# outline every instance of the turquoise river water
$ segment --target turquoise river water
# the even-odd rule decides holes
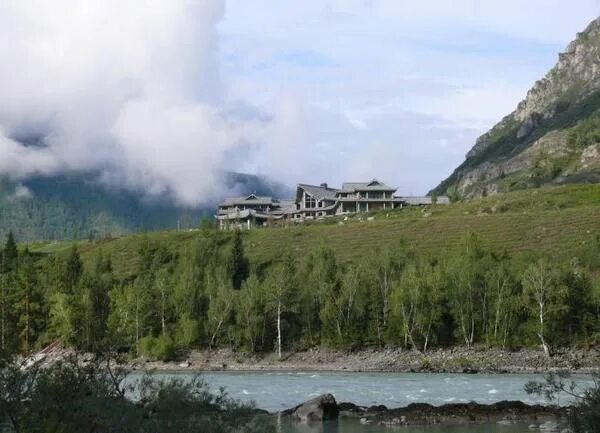
[[[402,407],[414,402],[422,402],[438,405],[461,402],[491,403],[503,400],[519,400],[529,403],[546,403],[541,397],[526,395],[524,385],[531,380],[543,380],[541,375],[510,374],[502,375],[476,374],[472,375],[451,374],[395,373],[275,372],[207,372],[201,375],[212,389],[225,388],[231,397],[244,401],[254,401],[257,407],[273,412],[292,407],[321,394],[332,393],[340,403],[346,401],[365,406],[384,405],[389,408]],[[295,426],[281,425],[281,433],[377,433],[395,431],[407,433],[423,432],[430,433],[522,433],[530,431],[527,426],[508,426],[502,425],[463,427],[437,427],[392,429],[343,420],[335,423],[315,426]],[[579,377],[576,381],[583,386],[591,380],[585,377]],[[189,375],[189,373],[169,374],[158,373],[162,377]],[[570,400],[566,397],[561,397],[558,404],[567,404]]]

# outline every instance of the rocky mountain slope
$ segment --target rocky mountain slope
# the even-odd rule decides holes
[[[205,203],[196,207],[184,207],[175,205],[168,197],[155,197],[151,200],[141,194],[122,189],[111,189],[97,182],[93,173],[83,173],[76,175],[62,175],[47,177],[38,176],[16,183],[0,177],[0,240],[4,238],[9,230],[13,231],[19,241],[30,241],[99,238],[124,235],[141,230],[153,230],[179,227],[183,229],[197,227],[203,215],[211,216],[214,212],[215,203]],[[245,194],[254,193],[282,198],[290,196],[292,192],[285,186],[260,176],[230,172],[222,174],[222,182],[226,190],[236,194]]]
[[[453,194],[465,197],[480,196],[550,184],[600,182],[600,17],[589,24],[559,57],[557,64],[529,90],[526,97],[515,110],[478,139],[475,145],[467,154],[464,162],[432,192]]]

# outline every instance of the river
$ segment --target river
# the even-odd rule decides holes
[[[321,394],[332,393],[340,403],[346,401],[365,406],[384,405],[389,408],[402,407],[414,402],[422,402],[438,405],[474,401],[478,403],[492,403],[504,400],[520,400],[529,404],[546,402],[542,397],[527,395],[523,388],[529,380],[543,380],[541,375],[511,374],[474,374],[470,375],[456,374],[396,373],[276,372],[206,372],[201,375],[213,390],[225,388],[230,397],[247,402],[253,401],[259,408],[274,412],[292,407]],[[379,433],[392,430],[377,426],[362,425],[356,422],[342,421],[317,428],[282,426],[280,432],[285,433],[309,432],[354,433]],[[424,432],[431,433],[523,433],[529,431],[527,426],[515,426],[493,425],[495,426],[403,428],[402,433]],[[172,376],[191,377],[189,373],[156,373],[161,377],[168,378]],[[578,384],[591,383],[590,377],[577,377]],[[570,400],[564,396],[559,399],[559,404],[567,404]]]

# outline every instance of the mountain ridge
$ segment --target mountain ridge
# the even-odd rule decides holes
[[[600,183],[600,18],[596,18],[569,44],[564,52],[559,54],[557,63],[544,77],[536,82],[513,112],[508,115],[477,139],[476,143],[466,155],[466,159],[450,176],[433,189],[432,193],[452,193],[464,197],[473,197],[550,184],[558,184],[587,182]],[[583,132],[587,134],[586,139],[580,139]],[[581,122],[589,121],[582,127]]]

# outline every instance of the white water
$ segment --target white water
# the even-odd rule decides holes
[[[543,376],[518,374],[496,375],[478,374],[474,375],[407,373],[358,373],[298,372],[294,373],[272,372],[247,373],[243,372],[208,372],[201,375],[212,389],[225,388],[230,397],[244,401],[254,401],[259,408],[273,412],[292,407],[321,394],[330,393],[334,395],[338,402],[351,402],[363,406],[384,405],[390,408],[401,407],[416,402],[424,402],[436,405],[474,401],[480,403],[491,403],[503,400],[520,400],[530,404],[537,403],[546,404],[542,397],[527,395],[524,390],[525,384],[531,380],[543,380]],[[576,380],[583,385],[590,382],[589,377],[580,377]],[[566,397],[561,397],[559,404],[567,404],[570,400]],[[169,374],[159,373],[158,376],[169,378]],[[192,376],[187,373],[180,373],[175,376]]]

